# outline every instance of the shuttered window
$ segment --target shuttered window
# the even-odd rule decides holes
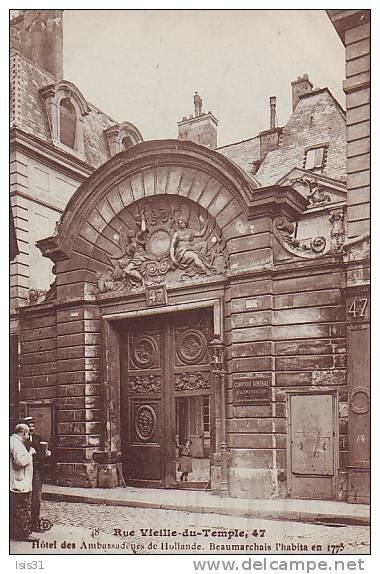
[[[325,153],[326,147],[317,147],[319,148],[314,148],[306,151],[305,166],[304,166],[306,170],[314,169],[319,168],[323,168],[324,163],[325,159]]]

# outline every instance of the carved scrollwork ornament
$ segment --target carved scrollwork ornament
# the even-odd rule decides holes
[[[321,253],[325,250],[326,246],[327,243],[325,238],[321,236],[313,239],[311,243],[311,249],[316,253]]]
[[[277,237],[282,246],[291,254],[305,258],[311,258],[325,254],[327,245],[326,237],[320,236],[308,239],[299,239],[295,237],[296,225],[282,216],[275,221],[275,228],[277,231]]]

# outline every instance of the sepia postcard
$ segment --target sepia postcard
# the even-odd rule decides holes
[[[30,568],[35,556],[54,554],[187,555],[238,555],[228,569],[273,569],[271,555],[370,555],[370,9],[301,10],[138,10],[10,9],[10,475],[10,555],[30,555],[15,562],[18,569]],[[193,556],[193,570],[217,569]]]

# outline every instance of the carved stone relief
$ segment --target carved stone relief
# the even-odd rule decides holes
[[[308,208],[319,207],[328,205],[331,201],[331,197],[320,185],[317,180],[313,180],[305,177],[299,177],[291,180],[291,184],[300,184],[307,188],[307,198],[309,202]]]
[[[175,377],[175,391],[190,391],[204,389],[208,389],[210,385],[209,381],[209,377],[208,373],[200,372],[184,372],[186,373],[177,374]]]
[[[161,393],[161,381],[160,376],[154,375],[150,375],[146,376],[129,376],[129,387],[132,392],[144,394],[145,393]]]
[[[28,291],[28,300],[29,304],[34,304],[43,302],[48,292],[47,290],[43,289],[34,288],[30,288]]]
[[[342,211],[332,213],[328,220],[331,222],[331,242],[330,251],[337,253],[342,253],[344,245],[345,239],[345,234],[344,215]]]
[[[206,213],[202,214],[199,206],[183,198],[159,196],[139,201],[125,210],[119,220],[124,222],[123,228],[115,235],[117,244],[113,253],[106,253],[111,267],[97,275],[98,287],[102,293],[127,289],[137,289],[145,286],[164,283],[170,280],[179,280],[183,281],[224,272],[227,264],[225,245],[220,232],[216,227],[215,223],[208,219]]]
[[[303,238],[297,236],[297,224],[290,221],[283,217],[276,218],[274,229],[277,237],[280,243],[290,254],[305,258],[313,258],[328,254],[335,255],[342,254],[344,249],[345,235],[345,219],[343,209],[340,209],[321,214],[321,221],[325,221],[324,226],[326,230],[326,235]]]

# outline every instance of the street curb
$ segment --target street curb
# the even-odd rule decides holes
[[[147,508],[209,514],[217,514],[227,516],[239,516],[245,518],[267,519],[274,520],[304,522],[304,523],[319,522],[324,525],[328,525],[330,520],[335,525],[347,523],[352,526],[370,526],[370,517],[362,516],[353,516],[349,514],[342,514],[310,512],[289,510],[285,511],[266,510],[244,511],[238,508],[218,507],[213,506],[179,505],[167,503],[159,503],[140,501],[113,499],[101,499],[97,497],[82,495],[63,493],[46,492],[42,494],[42,499],[48,501],[54,501],[80,503],[99,505],[128,507],[133,508]]]

